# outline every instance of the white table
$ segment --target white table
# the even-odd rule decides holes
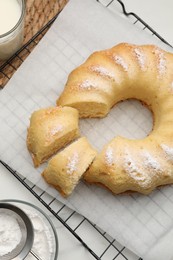
[[[171,12],[173,9],[173,1],[169,0],[164,1],[164,0],[159,1],[159,5],[157,0],[144,1],[134,0],[123,0],[127,8],[127,11],[134,11],[147,22],[161,35],[168,41],[173,44],[173,32],[171,26]],[[52,217],[54,223],[56,227],[59,239],[59,245],[60,243],[58,259],[61,260],[69,260],[73,259],[78,260],[78,259],[87,260],[94,259],[90,254],[69,232],[59,221]],[[15,199],[24,200],[34,204],[46,211],[50,216],[50,214],[34,196],[18,181],[4,167],[0,165],[0,199]],[[106,0],[102,0],[102,2],[111,2]],[[128,259],[133,259],[132,256]],[[154,5],[155,10],[152,9]],[[121,257],[116,259],[122,259]]]

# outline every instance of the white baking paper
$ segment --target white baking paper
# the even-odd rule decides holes
[[[82,182],[78,185],[72,196],[68,199],[62,199],[58,192],[46,184],[40,174],[46,166],[46,163],[38,169],[34,169],[31,158],[26,147],[26,134],[30,116],[33,111],[39,108],[55,105],[56,100],[62,91],[67,77],[71,70],[83,62],[92,51],[108,48],[121,42],[127,42],[139,44],[154,43],[165,49],[169,48],[148,32],[133,24],[130,20],[114,10],[114,13],[94,0],[71,0],[68,4],[43,39],[18,70],[5,88],[0,94],[0,158],[31,181],[61,201],[85,216],[95,223],[121,243],[145,259],[157,260],[170,259],[173,255],[172,246],[170,242],[173,238],[172,230],[173,220],[173,187],[169,186],[155,191],[149,196],[136,195],[128,196],[114,196],[108,191],[98,187],[88,185]],[[113,108],[107,117],[103,119],[88,119],[80,121],[81,134],[87,136],[89,140],[98,150],[115,136],[120,135],[132,138],[142,138],[148,133],[152,125],[151,114],[137,102],[127,101]]]

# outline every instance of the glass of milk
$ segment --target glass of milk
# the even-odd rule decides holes
[[[9,58],[21,47],[23,42],[23,38],[25,10],[26,4],[25,5],[26,0],[0,0],[0,60],[5,60]]]

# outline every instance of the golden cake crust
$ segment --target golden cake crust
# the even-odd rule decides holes
[[[138,45],[123,43],[117,45],[110,49],[95,52],[80,66],[73,71],[69,76],[64,90],[57,102],[58,105],[66,106],[70,106],[78,109],[80,117],[105,117],[112,107],[120,101],[132,98],[142,101],[153,112],[154,123],[152,132],[145,138],[141,140],[130,140],[120,137],[115,138],[107,144],[96,158],[91,166],[84,176],[85,180],[90,183],[99,183],[107,188],[116,194],[128,191],[136,191],[144,194],[148,194],[155,188],[162,185],[173,183],[173,131],[173,54],[165,51],[154,45]]]

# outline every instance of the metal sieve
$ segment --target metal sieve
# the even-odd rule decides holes
[[[17,221],[21,231],[22,236],[20,241],[18,245],[10,252],[2,256],[1,255],[1,260],[21,260],[25,259],[28,254],[31,253],[37,260],[41,260],[31,249],[33,244],[34,238],[34,231],[32,223],[30,219],[24,211],[23,211],[19,208],[11,204],[7,203],[0,203],[0,214],[3,213],[7,214],[14,217]]]

